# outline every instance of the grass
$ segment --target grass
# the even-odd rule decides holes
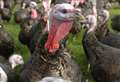
[[[88,65],[85,54],[84,53],[83,46],[82,48],[82,44],[81,40],[82,42],[82,36],[83,38],[84,31],[81,32],[74,37],[72,36],[71,35],[68,41],[68,45],[69,49],[73,56],[73,58],[74,56],[76,60],[80,66],[82,72],[86,79],[89,79],[89,82],[94,82],[93,79],[92,79],[90,74],[87,70],[87,65]],[[29,59],[30,55],[30,53],[27,47],[21,44],[18,39],[18,36],[20,29],[19,27],[13,20],[12,18],[11,21],[8,23],[4,22],[4,25],[7,32],[9,32],[10,35],[14,38],[15,46],[15,53],[17,53],[21,54],[24,58],[25,62]],[[111,11],[111,17],[112,17],[117,14],[120,14],[120,8],[113,8]],[[109,27],[111,22],[112,21],[109,21]]]

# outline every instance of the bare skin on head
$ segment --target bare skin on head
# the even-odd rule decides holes
[[[24,64],[24,60],[23,60],[22,56],[18,55],[19,54],[15,54],[11,56],[10,55],[9,62],[11,65],[13,70],[17,65]]]

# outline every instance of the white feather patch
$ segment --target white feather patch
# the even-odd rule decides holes
[[[44,78],[40,81],[37,82],[72,82],[69,80],[65,80],[59,77],[46,77]]]
[[[7,82],[8,78],[7,75],[4,70],[0,67],[0,82]]]

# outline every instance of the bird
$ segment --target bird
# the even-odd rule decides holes
[[[43,6],[38,7],[40,8],[40,11],[38,11],[38,16],[40,16],[36,18],[38,19],[34,19],[30,17],[24,18],[24,19],[21,23],[20,25],[21,29],[19,33],[19,41],[23,44],[27,46],[30,50],[31,52],[34,51],[34,47],[36,42],[36,40],[38,37],[40,33],[43,28],[44,26],[45,28],[46,22],[45,20],[44,22],[44,11],[42,7]],[[38,35],[37,37],[35,36]]]
[[[0,82],[14,82],[14,78],[15,80],[14,75],[13,69],[14,71],[15,67],[21,64],[24,64],[24,61],[22,56],[18,54],[12,54],[9,58],[9,59],[1,62],[0,60]]]
[[[1,11],[1,17],[3,21],[5,21],[9,22],[11,19],[12,13],[10,9],[8,8],[3,8]]]
[[[111,23],[112,29],[113,29],[119,32],[120,31],[119,26],[120,28],[120,15],[115,15],[112,19],[112,25]]]
[[[14,41],[12,35],[11,37],[9,33],[5,31],[4,26],[3,24],[0,24],[0,39],[1,37],[0,42],[0,55],[3,56],[5,56],[3,57],[7,59],[11,56],[10,55],[14,53]]]
[[[21,10],[17,10],[14,14],[14,19],[15,23],[20,24],[21,24],[21,22],[29,16],[29,11],[26,9],[19,9]]]
[[[32,34],[31,31],[35,24],[36,25],[38,21],[39,20],[34,20],[30,18],[25,18],[21,23],[20,25],[21,29],[19,33],[19,41],[23,44],[29,46],[29,41],[30,43],[31,37],[32,35],[30,34]]]
[[[38,16],[36,19],[33,19],[31,16],[27,15],[28,17],[23,19],[20,24],[21,29],[19,33],[19,40],[20,42],[28,47],[31,53],[33,53],[33,52],[35,49],[38,42],[38,37],[40,36],[42,29],[46,26],[45,13],[46,13],[43,7],[43,5],[40,5],[38,10],[37,8]],[[35,4],[34,6],[36,7]],[[22,14],[21,16],[23,16]],[[18,16],[19,18],[19,15]]]
[[[64,4],[56,4],[52,9],[50,13],[50,31],[44,30],[48,28],[44,28],[41,35],[40,34],[40,38],[38,37],[40,40],[39,45],[31,55],[31,57],[27,64],[25,66],[23,70],[20,75],[20,82],[36,82],[42,80],[42,78],[46,77],[47,76],[57,76],[62,78],[68,80],[75,82],[84,82],[84,79],[81,73],[79,65],[76,62],[72,56],[68,52],[66,48],[61,48],[61,44],[60,43],[64,38],[65,37],[69,34],[70,30],[72,27],[72,21],[74,21],[74,18],[79,15],[79,17],[81,12],[71,5],[66,3],[62,3]],[[54,41],[51,40],[50,35],[53,39],[54,37]],[[50,44],[48,43],[51,42]],[[57,43],[54,43],[55,42]],[[53,45],[55,46],[52,46]],[[52,47],[49,47],[50,46]]]
[[[102,13],[100,13],[98,18],[99,18],[98,26],[97,27],[96,31],[96,35],[100,42],[101,41],[103,43],[116,48],[120,48],[119,46],[120,44],[120,35],[110,30],[107,23],[109,19],[110,15],[108,10],[104,9],[100,11]]]
[[[83,47],[85,52],[88,59],[89,64],[90,62],[90,67],[91,73],[95,82],[117,82],[115,81],[119,82],[120,80],[120,62],[119,64],[120,56],[120,49],[118,48],[113,47],[103,43],[102,42],[98,40],[97,36],[95,34],[97,27],[97,18],[93,15],[88,15],[86,18],[85,23],[84,21],[87,30],[86,31],[84,34],[83,41]]]

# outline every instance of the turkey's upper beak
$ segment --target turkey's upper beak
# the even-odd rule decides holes
[[[85,15],[79,14],[80,20],[81,22],[86,21],[86,18],[83,16]]]
[[[83,21],[85,20],[85,16],[83,15],[82,14],[81,9],[78,9],[78,8],[73,11],[75,11],[75,15],[77,18],[78,16],[80,20]]]
[[[82,27],[82,28],[86,27],[87,22],[86,17],[82,14],[81,10],[77,9],[76,10],[75,16],[81,21],[79,21]]]

